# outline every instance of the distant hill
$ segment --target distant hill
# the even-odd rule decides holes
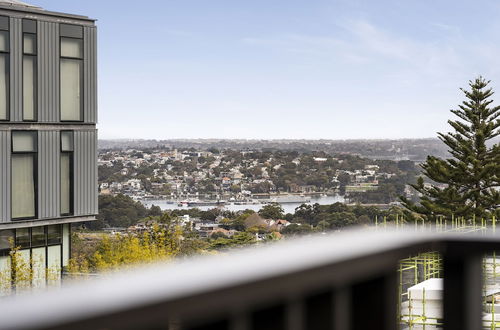
[[[186,149],[193,148],[197,150],[220,149],[245,150],[292,150],[304,153],[315,151],[323,151],[333,155],[342,153],[359,155],[363,157],[375,159],[406,160],[422,161],[429,155],[444,157],[448,156],[446,146],[439,140],[434,138],[426,139],[364,140],[256,140],[230,139],[183,139],[161,140],[99,140],[99,149],[165,149]]]

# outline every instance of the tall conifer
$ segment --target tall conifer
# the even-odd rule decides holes
[[[421,196],[420,203],[414,204],[405,198],[401,198],[404,206],[411,211],[418,213],[428,218],[440,215],[465,217],[469,219],[474,216],[478,218],[496,216],[500,215],[500,143],[494,143],[496,137],[500,136],[500,106],[493,106],[491,97],[494,93],[488,86],[490,82],[481,77],[469,82],[469,90],[462,89],[466,99],[459,105],[457,110],[450,110],[459,119],[448,121],[453,130],[448,133],[438,133],[440,140],[448,146],[450,155],[448,159],[428,156],[426,162],[421,165],[424,175],[430,180],[426,184],[421,176],[413,186]]]

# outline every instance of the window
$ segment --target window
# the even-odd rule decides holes
[[[30,241],[30,229],[28,228],[19,228],[21,229],[16,229],[16,234],[15,243],[16,247],[24,248],[28,248],[31,246]]]
[[[74,136],[72,131],[61,131],[61,215],[71,215],[73,212],[73,172],[72,168],[73,164],[73,147],[74,143],[73,140]]]
[[[0,256],[8,254],[12,246],[14,237],[14,230],[2,230],[4,231],[0,231]]]
[[[52,225],[47,227],[47,244],[50,245],[61,244],[62,242],[62,225]]]
[[[12,219],[30,219],[36,217],[36,199],[37,195],[36,190],[36,172],[37,168],[36,164],[37,156],[37,137],[36,132],[28,131],[14,131],[12,134],[12,155],[11,159],[12,177],[12,185],[11,189],[12,199]]]
[[[9,90],[9,85],[10,77],[9,79],[10,63],[10,46],[9,23],[9,18],[4,16],[0,16],[0,121],[5,121],[9,119],[9,107],[10,101]]]
[[[45,246],[46,244],[46,240],[45,227],[33,227],[31,230],[31,243],[32,247],[38,247]]]
[[[83,113],[83,27],[79,26],[65,24],[61,24],[60,27],[60,89],[61,121],[83,121],[82,111]]]
[[[33,20],[23,19],[23,121],[35,121],[37,116],[37,33],[37,26],[36,21]]]

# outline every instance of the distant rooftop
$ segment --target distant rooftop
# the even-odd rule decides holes
[[[0,0],[0,5],[6,5],[16,7],[32,8],[41,9],[40,7],[28,4],[27,3],[15,0]]]

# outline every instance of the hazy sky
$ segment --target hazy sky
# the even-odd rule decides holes
[[[468,80],[481,74],[497,84],[500,80],[500,1],[416,0],[373,1],[339,0],[239,0],[154,0],[150,1],[78,0],[27,0],[48,10],[85,14],[99,20],[99,126],[101,138],[320,138],[333,139],[366,138],[434,137],[437,131],[447,130],[446,120],[451,116],[449,109],[454,108],[463,99],[459,87],[465,87]]]

